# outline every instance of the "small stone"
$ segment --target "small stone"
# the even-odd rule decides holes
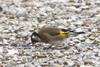
[[[25,65],[23,64],[21,64],[16,67],[25,67]]]
[[[37,67],[43,67],[39,65],[38,65]]]
[[[9,19],[14,19],[15,17],[11,15],[7,17],[9,17]]]
[[[17,39],[13,36],[9,38],[12,40],[14,40]]]
[[[0,11],[2,11],[3,10],[1,6],[0,7]]]
[[[4,16],[4,14],[0,13],[0,18]],[[1,31],[1,30],[0,29],[0,31]]]
[[[62,54],[61,52],[57,50],[53,50],[52,54],[57,57],[59,57],[63,56],[63,52]]]
[[[99,6],[100,6],[100,1],[99,0],[94,3]]]
[[[80,67],[80,64],[77,62],[75,62],[73,66]]]
[[[16,34],[16,38],[21,38],[22,36],[18,34],[17,36]]]
[[[20,6],[21,4],[20,0],[12,0],[13,2],[16,6]]]
[[[9,64],[13,65],[11,66],[16,66],[17,65],[16,61],[12,60],[10,60]]]
[[[41,66],[44,67],[49,67],[51,66],[47,63],[42,63]]]
[[[30,49],[31,47],[28,45],[22,45],[22,48],[26,49]]]
[[[89,9],[89,6],[82,6],[79,8],[84,9]]]
[[[94,40],[96,38],[93,36],[88,37],[91,39],[89,40]]]
[[[87,49],[92,51],[94,49],[92,47],[88,47]]]
[[[69,0],[69,2],[76,2],[78,0]]]
[[[54,64],[54,67],[64,67],[59,64]]]
[[[22,17],[28,17],[28,13],[26,9],[24,8],[18,8],[16,12],[16,17],[19,17],[17,18]]]
[[[84,61],[84,63],[85,65],[92,64],[94,63],[91,61]]]
[[[3,30],[4,33],[9,33],[11,31],[7,30]]]
[[[77,20],[77,16],[71,16],[71,18],[74,22],[75,21]]]
[[[100,33],[95,33],[95,36],[98,37],[100,36]]]
[[[20,32],[19,35],[24,36],[28,36],[29,33],[27,32]]]
[[[1,63],[0,66],[0,67],[4,67]]]
[[[55,4],[51,3],[49,4],[50,8],[55,8],[57,6]]]
[[[83,25],[89,26],[90,25],[94,23],[91,21],[83,21]]]
[[[45,55],[37,55],[38,58],[47,58],[47,56]]]
[[[74,62],[70,60],[68,62],[67,60],[68,66],[73,66],[74,64]]]
[[[6,48],[4,48],[2,52],[6,54],[8,53],[8,49]]]
[[[83,25],[83,21],[77,21],[76,24],[79,25]]]
[[[11,55],[18,54],[18,50],[14,49],[8,50],[8,53],[6,54]]]
[[[88,43],[92,43],[94,42],[89,39],[86,39],[85,42]]]
[[[1,38],[0,36],[0,44],[2,44],[3,40],[2,36]]]
[[[69,65],[68,64],[66,61],[62,63],[65,65]]]
[[[20,52],[18,54],[19,56],[23,56],[24,55],[24,51],[22,50],[17,51]]]
[[[94,28],[93,30],[92,28],[92,32],[98,32],[98,30]]]
[[[77,10],[76,7],[72,6],[68,9],[75,11]]]
[[[11,46],[15,46],[15,47],[19,44],[12,42],[10,44]]]
[[[90,67],[92,66],[84,65],[80,65],[80,67]]]
[[[24,3],[23,6],[27,7],[31,7],[29,8],[33,7],[32,8],[37,7],[37,6],[32,3]],[[30,10],[31,10],[31,9],[30,8]]]
[[[11,67],[13,66],[9,63],[4,66],[6,67]]]
[[[76,43],[77,43],[81,42],[77,39],[72,40]]]
[[[80,41],[83,42],[85,41],[85,38],[80,38]]]

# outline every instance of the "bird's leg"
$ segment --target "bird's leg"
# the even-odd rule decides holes
[[[53,45],[55,44],[49,44],[49,46],[48,47],[44,47],[44,49],[49,49],[53,48],[54,49]]]

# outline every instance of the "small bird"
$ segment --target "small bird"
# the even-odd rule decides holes
[[[36,32],[34,31],[31,36],[32,45],[33,44],[37,42],[51,43],[56,43],[54,42],[62,41],[66,38],[67,38],[71,35],[83,34],[86,32],[75,32],[75,30],[65,29],[54,27],[43,27],[39,29],[38,32]]]

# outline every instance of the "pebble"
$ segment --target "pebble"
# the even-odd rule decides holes
[[[74,64],[74,62],[70,60],[68,62],[67,60],[68,66],[73,66]]]
[[[62,55],[64,54],[59,51],[58,50],[54,50],[52,53],[54,56],[59,57],[64,56]]]
[[[2,7],[0,7],[0,11],[4,10],[2,8]]]
[[[83,24],[88,26],[94,23],[91,21],[84,21]]]
[[[82,65],[79,67],[90,67],[92,66],[86,65]]]
[[[24,36],[22,37],[28,36],[29,33],[27,32],[20,32],[19,35]]]
[[[64,67],[59,64],[54,64],[54,67]]]
[[[79,40],[78,39],[74,39],[75,44],[76,43],[79,43]]]
[[[91,61],[84,61],[84,63],[85,65],[92,64],[94,63]]]
[[[2,63],[1,65],[0,63],[0,67],[3,67]]]
[[[81,6],[80,8],[83,10],[88,9],[89,9],[89,6]]]
[[[30,63],[27,63],[23,66],[26,67],[33,67],[35,66]]]
[[[10,59],[9,64],[11,64],[11,66],[16,66],[17,65],[16,61],[11,60]]]
[[[83,22],[81,21],[77,21],[76,24],[79,25],[83,25]]]
[[[78,0],[69,0],[69,2],[76,2]]]
[[[16,15],[16,17],[19,17],[17,18],[22,17],[28,17],[28,13],[26,9],[24,8],[17,8]]]
[[[12,36],[12,37],[9,38],[12,40],[16,40],[16,38]]]
[[[48,56],[44,55],[37,55],[38,58],[46,58]]]
[[[8,50],[8,55],[11,55],[18,54],[18,50],[14,49],[10,49],[12,50]]]

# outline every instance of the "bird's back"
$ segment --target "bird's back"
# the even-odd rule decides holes
[[[41,28],[38,32],[41,37],[41,38],[43,42],[48,42],[46,43],[50,42],[63,40],[65,37],[65,36],[66,35],[57,33],[62,30],[61,29],[54,27],[45,27]]]

